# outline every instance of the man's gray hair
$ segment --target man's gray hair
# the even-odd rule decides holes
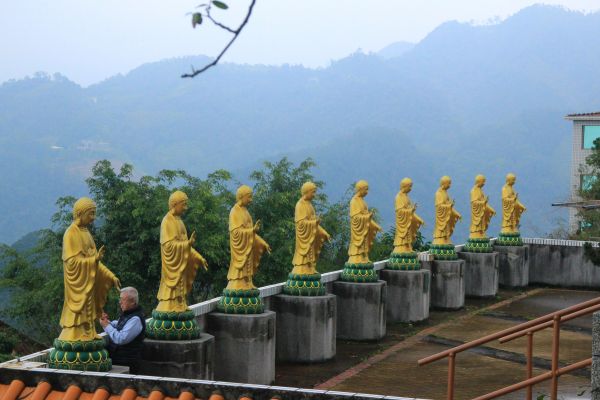
[[[133,287],[124,287],[126,288],[122,288],[120,292],[126,294],[129,298],[133,300],[136,305],[137,305],[139,301],[138,290]]]

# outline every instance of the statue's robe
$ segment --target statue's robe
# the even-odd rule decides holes
[[[162,220],[160,234],[161,264],[161,279],[157,297],[159,303],[156,310],[163,312],[183,312],[187,310],[187,297],[191,290],[198,268],[205,261],[200,254],[190,246],[186,228],[181,218],[168,212]]]
[[[519,201],[515,192],[511,185],[505,184],[502,189],[502,207],[503,211],[502,226],[501,233],[518,233],[519,225],[521,215],[525,209],[525,206]]]
[[[434,238],[433,244],[449,244],[451,243],[450,239],[454,230],[455,224],[459,217],[458,212],[454,209],[446,190],[440,187],[436,192],[435,197],[435,209],[436,215],[433,238]]]
[[[296,235],[294,256],[292,262],[294,266],[292,273],[297,274],[313,274],[317,273],[316,266],[322,247],[328,236],[327,232],[317,223],[317,218],[315,210],[311,202],[301,198],[297,203],[295,209],[295,229]]]
[[[367,204],[362,197],[356,195],[351,199],[350,206],[350,224],[351,234],[348,252],[349,258],[348,263],[352,264],[369,263],[369,252],[377,232],[382,229],[373,221],[369,212]]]
[[[485,238],[489,223],[493,214],[495,214],[495,210],[487,203],[485,194],[481,188],[476,185],[471,189],[471,217],[470,238]]]
[[[394,253],[399,253],[412,252],[413,250],[412,246],[416,238],[416,233],[424,221],[414,212],[415,208],[408,195],[400,191],[395,198],[396,226],[394,241]]]
[[[230,211],[229,220],[230,250],[231,254],[230,264],[227,278],[229,282],[227,288],[230,289],[248,289],[255,288],[252,282],[252,277],[257,271],[261,257],[268,247],[267,243],[260,236],[254,232],[254,227],[252,219],[246,207],[235,204]]]
[[[105,266],[100,262],[95,261],[97,252],[95,243],[87,228],[80,227],[73,223],[64,233],[62,255],[64,274],[64,302],[60,320],[60,324],[63,329],[59,337],[60,340],[77,341],[85,341],[99,338],[95,330],[95,320],[101,316],[109,290],[114,284],[115,275]]]

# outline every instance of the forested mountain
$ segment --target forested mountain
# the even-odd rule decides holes
[[[318,165],[317,172],[332,200],[340,198],[351,183],[361,178],[370,180],[369,205],[379,208],[386,227],[392,224],[393,199],[402,177],[411,175],[415,182],[413,197],[427,223],[426,234],[432,229],[433,198],[440,176],[448,173],[455,181],[449,193],[457,199],[457,208],[466,218],[457,229],[457,242],[468,233],[468,192],[477,173],[488,175],[487,194],[500,212],[499,190],[508,171],[517,173],[517,189],[528,210],[523,219],[522,231],[527,235],[540,235],[553,230],[556,216],[565,215],[549,207],[551,202],[568,198],[571,128],[563,118],[566,113],[600,110],[600,51],[600,13],[586,15],[548,6],[532,6],[496,25],[478,26],[454,22],[444,23],[412,48],[405,48],[396,56],[357,53],[321,69],[223,64],[192,80],[178,78],[191,64],[201,65],[207,57],[188,57],[145,64],[123,76],[119,75],[85,89],[59,75],[39,75],[23,80],[6,82],[0,86],[0,213],[0,242],[11,243],[31,231],[49,226],[56,198],[63,195],[84,195],[84,180],[94,162],[102,158],[134,164],[138,174],[152,174],[161,169],[184,169],[199,177],[221,168],[233,171],[240,182],[263,160],[288,156],[295,161],[313,156]],[[498,217],[489,233],[498,231]]]

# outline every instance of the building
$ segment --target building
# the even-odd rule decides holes
[[[577,201],[581,200],[579,193],[580,189],[590,185],[592,176],[585,173],[585,159],[591,154],[595,139],[600,138],[600,111],[588,113],[570,114],[564,118],[573,122],[572,158],[571,167],[571,173],[570,192],[572,201]],[[578,223],[577,218],[578,208],[573,207],[569,207],[569,224],[572,230],[578,229]]]

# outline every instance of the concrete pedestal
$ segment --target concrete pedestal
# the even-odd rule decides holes
[[[386,281],[380,281],[369,283],[358,283],[339,281],[333,282],[333,292],[337,297],[337,337],[342,339],[357,340],[378,340],[385,336],[386,330]]]
[[[465,260],[438,260],[423,264],[431,267],[431,306],[438,309],[455,310],[464,307],[465,295],[464,274]]]
[[[458,256],[465,261],[465,295],[473,297],[491,297],[497,294],[499,282],[499,257],[498,252],[484,253],[459,252]]]
[[[429,315],[430,295],[430,271],[426,269],[412,271],[390,270],[385,269],[380,271],[380,278],[387,282],[387,299],[386,303],[387,317],[387,322],[412,322],[421,321],[427,319]]]
[[[214,336],[204,333],[197,340],[173,341],[167,341],[161,340],[145,339],[142,358],[144,359],[140,362],[138,374],[146,375],[211,380],[213,379],[215,341]]]
[[[275,327],[276,317],[274,312],[268,311],[261,314],[251,314],[245,315],[217,313],[208,313],[206,331],[215,337],[215,352],[217,359],[214,370],[214,379],[222,381],[270,385],[275,381],[275,339],[276,332]]]
[[[494,246],[494,250],[499,253],[499,282],[500,286],[512,288],[519,288],[528,286],[529,282],[529,249],[527,245],[522,246]]]
[[[322,296],[294,296],[282,294],[273,297],[273,309],[277,314],[276,354],[277,360],[296,362],[317,362],[329,360],[335,356],[336,352],[336,296],[329,294]]]

